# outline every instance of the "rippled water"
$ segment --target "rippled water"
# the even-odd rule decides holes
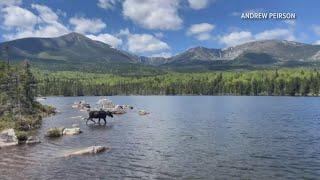
[[[109,98],[118,104],[129,104],[134,106],[135,110],[123,115],[108,120],[108,127],[88,127],[82,119],[76,116],[86,116],[86,112],[80,112],[71,108],[72,102],[83,99],[94,105],[100,97],[50,97],[43,103],[55,105],[61,113],[55,116],[47,118],[43,121],[43,125],[38,134],[42,138],[42,143],[34,146],[23,145],[0,150],[0,179],[131,179],[135,178],[152,179],[282,179],[320,178],[320,98],[282,97],[190,97],[151,96],[146,97],[132,96],[126,97],[117,96]],[[65,136],[55,140],[43,138],[47,128],[63,126],[68,127],[75,123],[80,124],[83,133],[76,136]],[[111,151],[97,155],[68,158],[62,157],[66,152],[93,145],[103,145],[111,147]],[[136,109],[146,109],[152,113],[147,116],[139,116]]]

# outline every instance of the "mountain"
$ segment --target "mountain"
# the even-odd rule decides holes
[[[211,49],[202,47],[198,47],[192,48],[169,59],[167,65],[174,64],[180,64],[193,63],[198,61],[211,63],[215,61],[234,61],[237,63],[243,62],[256,64],[285,63],[291,61],[302,61],[309,62],[316,61],[320,60],[320,45],[312,45],[295,42],[291,41],[279,40],[265,40],[261,41],[257,41],[251,42],[236,46],[223,49]]]
[[[279,61],[308,61],[312,60],[312,56],[320,51],[320,45],[312,45],[301,43],[291,41],[281,40],[264,40],[262,41],[256,41],[247,43],[233,47],[228,48],[223,51],[223,55],[225,59],[231,60],[236,58],[245,53],[254,53],[258,54],[260,53],[267,54],[273,57]]]
[[[122,62],[136,62],[135,57],[114,48],[104,43],[92,40],[80,34],[76,33],[72,33],[56,38],[28,38],[20,39],[2,43],[0,45],[2,49],[6,46],[10,47],[9,52],[10,58],[15,59],[21,59],[40,60],[45,61],[47,60],[52,61],[77,62],[109,62],[113,61]]]
[[[196,47],[194,48],[188,49],[186,52],[179,54],[171,58],[170,57],[169,63],[176,62],[181,62],[186,63],[192,61],[204,61],[219,60],[221,57],[221,52],[223,52],[219,49],[211,49],[203,47]]]
[[[280,66],[320,66],[320,45],[314,45],[282,40],[266,40],[250,42],[236,46],[223,49],[217,49],[202,47],[191,48],[175,56],[167,58],[138,56],[131,53],[113,48],[107,44],[97,41],[92,40],[83,35],[76,33],[71,33],[66,35],[54,38],[26,38],[0,43],[0,59],[6,59],[8,54],[11,61],[19,61],[27,59],[37,66],[41,68],[52,70],[77,70],[93,72],[99,72],[131,75],[140,74],[147,75],[161,73],[165,70],[178,70],[191,71],[237,69],[244,69]],[[9,47],[8,51],[3,50]]]
[[[93,72],[99,72],[134,75],[135,73],[141,74],[152,74],[157,73],[161,70],[139,63],[139,57],[124,51],[113,48],[107,44],[97,41],[92,40],[83,35],[76,33],[72,33],[54,38],[26,38],[0,43],[0,59],[7,59],[8,56],[11,61],[21,61],[27,59],[34,65],[43,69],[56,70],[77,70]],[[8,47],[10,48],[6,51],[3,51]]]

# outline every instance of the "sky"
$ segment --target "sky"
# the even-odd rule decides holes
[[[320,1],[316,0],[228,0],[0,0],[0,42],[29,37],[57,37],[72,32],[78,32],[94,40],[101,41],[110,45],[115,48],[121,49],[138,55],[170,57],[193,47],[200,46],[211,48],[225,48],[256,40],[277,39],[302,42],[312,44],[320,44]],[[288,12],[296,14],[296,19],[291,20],[279,19],[270,19],[258,20],[241,18],[242,13],[257,12]]]

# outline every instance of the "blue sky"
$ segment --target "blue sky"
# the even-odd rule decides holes
[[[296,0],[182,0],[58,0],[0,0],[0,15],[1,21],[0,42],[27,37],[56,37],[73,31],[81,33],[92,39],[101,41],[109,44],[116,48],[122,49],[136,54],[150,56],[172,56],[194,46],[203,46],[211,48],[224,48],[251,41],[267,39],[279,39],[290,40],[313,44],[320,44],[320,1],[314,0],[302,1]],[[240,18],[241,14],[246,12],[287,12],[296,13],[297,19],[291,21],[270,19],[266,20],[245,20]]]

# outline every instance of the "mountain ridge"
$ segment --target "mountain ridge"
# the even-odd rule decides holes
[[[139,56],[123,50],[113,48],[109,45],[102,42],[93,40],[81,34],[73,32],[59,37],[51,38],[37,38],[33,37],[14,40],[0,43],[0,48],[4,49],[9,46],[8,54],[11,60],[21,60],[28,59],[33,62],[47,66],[46,64],[68,64],[69,67],[78,66],[74,69],[91,66],[93,70],[95,66],[101,66],[98,68],[117,68],[124,66],[130,66],[131,70],[156,67],[174,68],[177,67],[181,68],[185,67],[192,68],[193,65],[195,68],[202,67],[199,69],[209,69],[215,66],[275,66],[279,66],[293,62],[297,64],[320,62],[320,45],[314,45],[291,41],[281,40],[264,40],[249,42],[235,46],[226,48],[210,48],[199,46],[187,49],[187,50],[169,58],[157,57],[151,57]],[[0,59],[6,59],[5,51],[0,51]]]

